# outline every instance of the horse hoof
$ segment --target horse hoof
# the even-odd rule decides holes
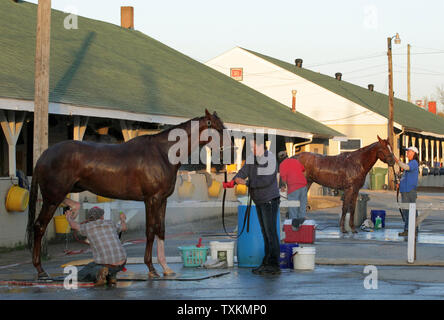
[[[164,277],[165,276],[173,276],[177,274],[171,269],[169,268],[167,269],[163,272]]]
[[[352,232],[353,234],[357,234],[359,232],[357,230],[353,229],[352,228]]]
[[[158,271],[150,271],[148,274],[148,278],[152,279],[156,278],[160,278],[160,275],[156,272]]]
[[[37,279],[40,280],[46,280],[50,278],[50,275],[44,271],[39,273],[38,272],[38,276]]]

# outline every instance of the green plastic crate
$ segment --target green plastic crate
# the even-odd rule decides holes
[[[178,247],[179,251],[181,252],[181,256],[184,264],[184,267],[195,267],[200,266],[206,262],[206,259],[208,251],[208,247],[185,246],[184,246],[182,247]]]

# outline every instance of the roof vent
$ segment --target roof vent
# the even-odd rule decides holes
[[[130,6],[122,6],[121,9],[121,27],[123,28],[130,29],[134,29],[134,8]]]
[[[297,59],[295,59],[295,63],[296,67],[302,68],[302,66],[303,60],[299,58]]]
[[[336,80],[337,80],[341,81],[342,77],[342,73],[337,72],[336,74],[335,72],[335,76]]]
[[[372,84],[368,84],[368,90],[373,91],[374,91],[374,85]]]

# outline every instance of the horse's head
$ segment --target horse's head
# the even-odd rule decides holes
[[[377,136],[379,142],[378,144],[379,146],[377,150],[377,157],[382,161],[392,167],[395,163],[395,161],[393,153],[392,148],[388,141],[380,138],[381,137]]]
[[[211,113],[205,108],[205,117],[200,118],[199,125],[199,132],[201,133],[208,129],[209,134],[205,134],[201,135],[200,143],[202,144],[211,143],[215,139],[219,139],[219,144],[217,145],[220,149],[220,156],[222,157],[224,154],[224,150],[230,150],[230,156],[234,148],[234,147],[229,133],[223,122],[219,117],[216,112]],[[224,155],[228,157],[228,154]],[[209,131],[213,130],[213,132]]]

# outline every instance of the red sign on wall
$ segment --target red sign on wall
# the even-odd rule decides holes
[[[243,80],[243,68],[230,68],[230,75],[234,80],[241,81]]]

